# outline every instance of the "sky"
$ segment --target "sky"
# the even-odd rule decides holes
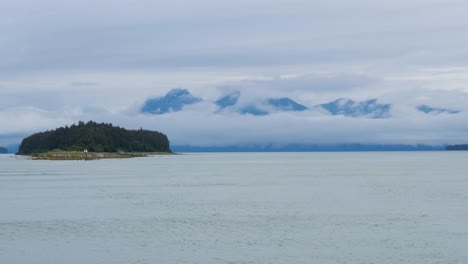
[[[351,143],[424,144],[436,145],[468,142],[468,20],[468,2],[460,0],[348,0],[290,0],[286,1],[246,0],[229,1],[201,0],[161,1],[153,0],[113,1],[85,0],[18,0],[0,1],[0,145],[19,143],[23,137],[32,133],[84,121],[111,122],[122,127],[151,129],[166,133],[174,145],[215,146],[239,144],[285,144],[296,143],[319,144]],[[240,90],[244,98],[288,97],[308,107],[342,98],[349,98],[357,101],[377,98],[379,102],[392,104],[391,118],[381,119],[357,118],[330,115],[313,111],[277,113],[260,117],[235,114],[216,114],[213,102],[231,90]],[[205,101],[181,111],[162,115],[141,114],[139,110],[146,99],[165,95],[172,88],[184,88]],[[420,104],[459,110],[459,115],[424,114],[414,109]]]

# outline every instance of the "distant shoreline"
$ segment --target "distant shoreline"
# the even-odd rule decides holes
[[[418,145],[407,145],[401,144],[397,145],[385,144],[361,144],[357,143],[355,144],[292,144],[278,145],[270,144],[262,145],[258,144],[246,145],[209,146],[175,145],[171,146],[171,150],[177,152],[355,152],[378,151],[444,151],[446,146]]]

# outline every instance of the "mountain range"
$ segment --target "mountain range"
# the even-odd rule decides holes
[[[356,102],[349,99],[341,98],[334,101],[327,103],[318,105],[333,115],[342,115],[352,117],[359,117],[363,116],[373,118],[381,118],[390,117],[391,104],[379,104],[376,99],[372,99],[360,102]]]
[[[241,114],[249,114],[259,116],[267,115],[274,111],[303,111],[308,109],[308,108],[296,102],[291,99],[286,97],[276,98],[269,98],[256,103],[256,104],[251,103],[240,105],[238,105],[240,94],[239,90],[226,95],[218,100],[214,102],[219,108],[219,110],[230,109],[235,111]]]
[[[270,98],[265,98],[256,102],[242,101],[241,93],[238,90],[225,95],[213,102],[218,109],[216,113],[227,111],[236,112],[243,115],[263,116],[278,112],[299,112],[314,109],[332,115],[340,115],[355,118],[387,118],[391,116],[392,105],[378,102],[380,101],[374,98],[369,100],[357,101],[345,98],[341,98],[336,100],[308,107],[297,102],[288,97]],[[184,110],[185,106],[195,104],[203,101],[203,99],[192,95],[189,91],[185,89],[178,88],[170,91],[164,96],[152,98],[148,99],[141,108],[141,113],[153,114],[157,115],[180,111]],[[425,114],[456,114],[461,111],[449,109],[432,107],[427,105],[418,105],[415,110]]]

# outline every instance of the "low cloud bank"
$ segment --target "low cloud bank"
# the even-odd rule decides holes
[[[468,107],[467,103],[468,95],[462,88],[454,90],[416,87],[413,81],[391,81],[365,75],[324,74],[326,75],[283,75],[278,77],[248,78],[238,81],[224,82],[218,85],[190,90],[196,96],[204,97],[202,102],[184,106],[182,111],[159,115],[143,114],[141,108],[149,93],[119,89],[115,93],[98,85],[94,94],[91,89],[84,92],[76,90],[58,90],[42,94],[43,91],[32,92],[27,89],[15,91],[11,90],[1,90],[0,92],[8,97],[0,97],[0,145],[18,143],[23,135],[84,121],[108,122],[131,129],[143,128],[157,130],[168,134],[173,145],[218,146],[245,144],[349,144],[357,143],[368,144],[419,144],[438,145],[468,142]],[[267,98],[288,97],[308,107],[307,111],[295,112],[272,111],[270,115],[262,116],[242,115],[228,109],[220,111],[213,102],[231,91],[240,91],[239,105],[259,104]],[[360,101],[376,97],[379,103],[392,105],[388,118],[375,119],[362,117],[333,116],[322,109],[313,106],[342,97]],[[417,110],[417,106],[422,104],[434,107],[453,109],[461,112],[456,114],[427,114]],[[157,89],[150,93],[156,96],[163,95],[171,89]]]
[[[225,113],[221,114],[195,109],[161,115],[155,115],[123,112],[117,113],[99,111],[95,112],[85,111],[53,112],[32,108],[12,108],[0,112],[0,144],[16,143],[20,138],[12,135],[24,135],[75,123],[81,120],[93,120],[99,122],[108,122],[131,129],[145,128],[160,131],[168,135],[173,145],[214,146],[221,146],[243,144],[345,144],[352,143],[375,144],[420,144],[437,145],[468,142],[468,115],[464,113],[453,115],[429,115],[410,109],[405,116],[401,111],[395,117],[379,119],[361,118],[354,118],[342,116],[333,116],[314,111],[274,113],[267,116],[260,116],[242,115],[235,113]]]

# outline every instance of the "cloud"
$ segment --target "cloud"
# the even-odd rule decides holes
[[[71,83],[72,86],[76,86],[80,87],[87,86],[96,86],[99,84],[95,82],[85,81],[75,81]]]
[[[341,116],[333,116],[311,111],[275,113],[267,116],[258,117],[233,113],[214,114],[210,108],[193,107],[184,111],[162,115],[151,115],[135,113],[85,112],[54,113],[37,109],[10,109],[0,114],[0,138],[13,134],[30,133],[75,123],[81,120],[94,120],[98,122],[109,122],[132,129],[146,128],[161,131],[167,133],[173,145],[220,146],[239,144],[289,144],[294,143],[317,144],[348,143],[395,144],[442,144],[467,142],[468,125],[464,122],[468,117],[467,112],[454,115],[427,115],[412,109],[407,112],[388,119],[353,118]]]
[[[395,68],[419,65],[463,64],[466,59],[464,48],[466,37],[462,33],[467,27],[464,11],[468,4],[462,1],[394,1],[390,4],[381,2],[377,5],[371,1],[327,1],[277,1],[273,3],[261,0],[228,2],[210,1],[182,1],[172,2],[143,0],[136,4],[130,4],[126,1],[86,1],[69,1],[65,3],[56,0],[35,2],[27,1],[1,2],[0,9],[5,17],[0,32],[5,37],[0,44],[0,69],[6,74],[59,71],[75,71],[92,70],[96,71],[150,69],[208,68],[212,70],[221,68],[258,67],[290,67],[294,65],[344,64],[377,67],[391,66]]]
[[[333,73],[320,74],[296,75],[293,74],[258,78],[259,79],[247,79],[240,81],[227,83],[217,89],[224,95],[234,91],[240,91],[241,95],[240,102],[247,104],[261,100],[267,97],[271,98],[278,97],[290,97],[295,100],[310,104],[315,103],[323,103],[323,100],[331,99],[348,96],[357,97],[369,88],[373,84],[378,83],[378,78],[359,74]]]
[[[275,114],[263,117],[243,116],[234,114],[226,116],[214,115],[202,115],[198,113],[181,113],[166,117],[149,117],[151,123],[157,124],[169,134],[174,144],[207,145],[254,144],[263,144],[274,143],[278,144],[299,143],[321,144],[334,143],[384,143],[395,144],[399,143],[410,144],[440,144],[462,142],[467,139],[466,133],[468,126],[459,122],[466,118],[465,114],[452,118],[419,116],[417,123],[411,118],[405,118],[381,120],[367,119],[356,119],[339,116],[331,116],[309,115],[305,113],[297,114],[285,113]]]
[[[125,89],[106,95],[102,89],[101,95],[91,92],[95,88],[83,87],[87,92],[71,89],[63,92],[59,90],[31,92],[27,90],[18,92],[10,91],[5,102],[10,100],[22,103],[16,106],[10,105],[0,110],[0,137],[4,138],[12,134],[25,134],[71,124],[83,120],[94,120],[98,122],[109,122],[129,128],[145,128],[159,130],[169,135],[173,144],[208,145],[252,144],[272,144],[304,143],[315,144],[346,143],[433,144],[458,143],[467,141],[468,125],[464,125],[467,117],[468,108],[465,104],[468,94],[462,91],[426,89],[413,87],[413,81],[388,81],[366,75],[327,75],[312,75],[264,76],[260,78],[225,82],[223,84],[200,88],[204,93],[210,95],[203,102],[185,107],[183,111],[157,116],[139,113],[146,94],[127,96]],[[302,112],[275,112],[271,115],[259,117],[238,114],[233,111],[218,112],[214,100],[227,91],[241,90],[240,106],[253,103],[260,104],[267,98],[288,96],[312,109]],[[330,115],[312,107],[330,99],[335,100],[337,96],[355,99],[379,97],[379,102],[392,104],[390,118],[375,120]],[[422,103],[435,107],[453,108],[464,112],[454,115],[427,115],[416,110],[416,106]],[[390,90],[384,88],[398,83],[399,89]],[[168,92],[161,89],[160,95]]]
[[[34,131],[40,129],[47,129],[54,128],[56,125],[71,121],[71,119],[64,117],[62,113],[51,112],[41,109],[30,107],[21,107],[17,108],[13,108],[5,110],[0,112],[0,133],[2,134],[19,133],[27,131]]]

